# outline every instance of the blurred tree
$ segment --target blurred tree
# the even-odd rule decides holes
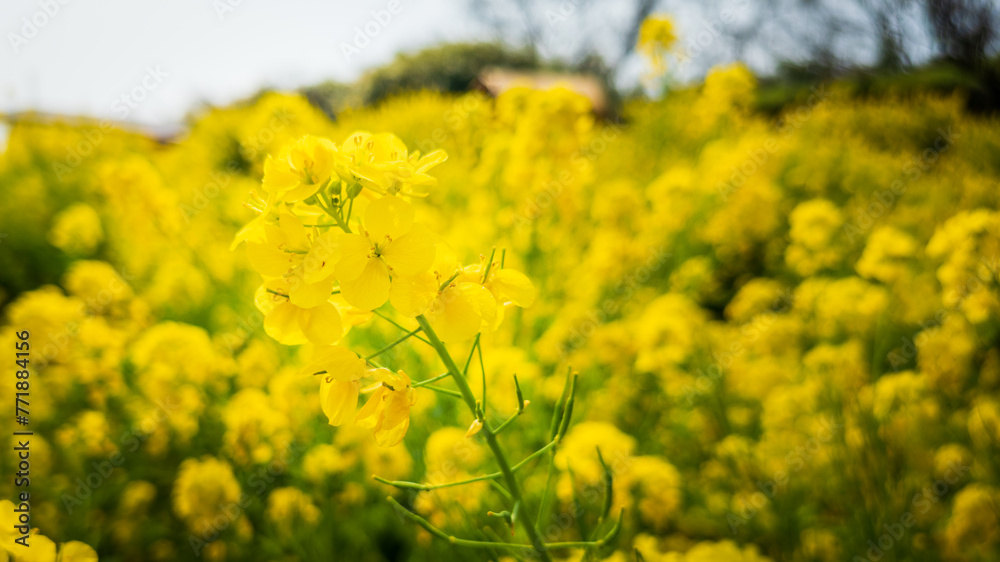
[[[979,68],[986,59],[988,50],[995,44],[998,34],[998,9],[996,3],[988,0],[926,0],[926,8],[938,43],[944,56],[967,68]]]
[[[412,54],[404,53],[398,55],[391,63],[367,72],[355,84],[328,82],[304,89],[303,93],[316,105],[332,116],[343,107],[358,107],[374,104],[387,97],[403,91],[428,90],[443,92],[459,92],[466,91],[475,77],[485,68],[493,66],[521,69],[556,68],[559,64],[543,63],[532,47],[509,47],[501,43],[458,43],[429,48]]]

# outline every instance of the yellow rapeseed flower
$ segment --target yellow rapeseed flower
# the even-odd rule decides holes
[[[348,233],[342,235],[340,241],[340,258],[335,269],[345,300],[352,305],[363,310],[372,310],[384,304],[389,298],[391,278],[413,276],[425,272],[434,261],[435,245],[430,233],[422,226],[414,223],[414,211],[409,204],[395,197],[386,197],[370,202],[360,234]]]
[[[323,377],[320,388],[321,405],[324,413],[328,418],[330,425],[337,426],[352,418],[356,410],[360,387],[360,379],[365,375],[365,361],[356,354],[341,346],[327,346],[316,349],[312,360],[301,371],[306,374],[319,374]]]
[[[416,396],[408,375],[401,370],[394,374],[387,369],[377,369],[372,373],[376,380],[376,387],[367,402],[357,413],[356,423],[359,427],[373,429],[377,443],[384,447],[391,447],[399,444],[407,432],[410,422],[410,408],[415,402]]]

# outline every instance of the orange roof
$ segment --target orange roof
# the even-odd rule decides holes
[[[476,80],[478,86],[491,95],[496,96],[515,87],[526,87],[539,90],[546,90],[558,87],[563,87],[582,95],[589,99],[595,113],[603,113],[607,108],[607,96],[603,85],[595,76],[568,73],[523,71],[503,69],[488,69],[479,74]]]

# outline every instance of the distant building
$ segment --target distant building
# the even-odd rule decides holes
[[[546,90],[558,87],[563,87],[582,95],[590,100],[595,116],[605,116],[608,112],[608,97],[603,83],[595,76],[584,74],[516,70],[497,68],[483,70],[473,81],[469,89],[485,92],[494,97],[512,88],[523,87],[540,90]]]

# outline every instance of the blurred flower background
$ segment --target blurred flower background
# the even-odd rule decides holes
[[[523,551],[461,549],[398,517],[387,495],[453,535],[492,541],[510,533],[488,484],[420,491],[389,488],[370,476],[446,484],[497,470],[481,435],[467,436],[468,416],[451,396],[420,391],[402,444],[380,448],[368,429],[327,424],[316,378],[300,376],[313,344],[286,347],[269,337],[254,299],[260,280],[243,251],[229,251],[236,233],[256,215],[242,203],[261,185],[266,158],[306,135],[342,140],[355,131],[392,132],[412,151],[448,153],[432,173],[439,182],[416,207],[417,216],[467,264],[494,246],[539,289],[531,307],[507,309],[501,329],[482,336],[484,376],[497,424],[519,410],[513,374],[531,403],[500,439],[518,460],[546,443],[568,367],[579,373],[573,424],[548,463],[539,459],[522,482],[534,499],[552,483],[537,529],[547,542],[585,540],[595,534],[605,492],[603,458],[615,479],[610,505],[626,514],[617,542],[597,551],[554,550],[555,559],[681,561],[1000,560],[1000,75],[998,6],[987,0],[592,2],[586,0],[332,3],[217,0],[150,7],[109,1],[105,9],[66,0],[4,4],[0,119],[0,340],[13,363],[20,332],[30,332],[31,548],[16,546],[17,437],[5,432],[1,512],[4,557],[15,560],[513,560]],[[431,349],[398,345],[379,360],[422,380],[442,372]],[[375,352],[402,333],[389,323],[367,323],[344,337],[353,350]],[[9,364],[0,395],[14,405],[18,366]]]

